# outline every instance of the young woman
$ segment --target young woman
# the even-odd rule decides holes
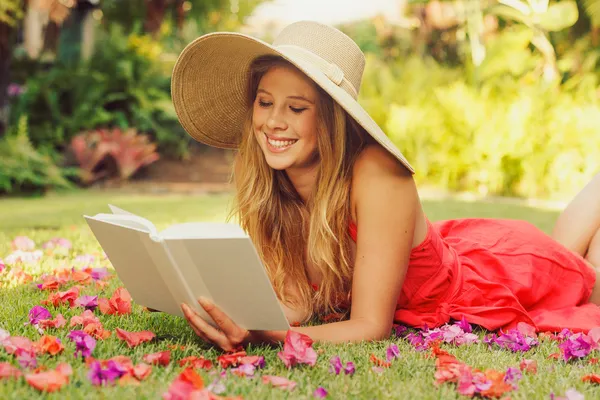
[[[470,322],[492,330],[512,327],[522,320],[541,330],[587,330],[600,324],[600,291],[594,265],[600,266],[600,175],[596,176],[562,214],[551,237],[525,221],[494,219],[462,219],[431,223],[423,213],[410,164],[356,101],[364,66],[364,56],[352,40],[334,28],[312,22],[298,22],[287,27],[271,45],[241,34],[221,33],[205,35],[186,47],[174,68],[172,86],[173,101],[181,123],[192,138],[222,148],[237,148],[233,175],[236,188],[234,215],[252,238],[290,322],[306,322],[311,316],[349,308],[347,320],[314,326],[292,328],[318,341],[341,342],[383,339],[389,335],[394,321],[417,327],[436,326],[464,317]],[[227,351],[248,342],[282,341],[285,331],[250,332],[239,327],[212,303],[199,300],[221,329],[211,327],[185,305],[181,306],[195,334]]]

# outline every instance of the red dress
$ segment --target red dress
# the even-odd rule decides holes
[[[409,265],[395,314],[395,321],[414,327],[435,327],[448,323],[450,319],[459,320],[464,316],[468,322],[479,325],[489,330],[514,328],[519,321],[526,322],[536,327],[538,331],[559,331],[564,328],[586,332],[593,327],[600,326],[600,307],[587,302],[596,281],[595,272],[581,256],[571,251],[528,222],[519,220],[489,219],[476,218],[440,221],[432,223],[427,219],[428,231],[423,243],[412,249]],[[355,242],[357,235],[357,227],[351,223],[349,232]]]

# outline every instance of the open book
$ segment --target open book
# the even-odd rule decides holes
[[[197,298],[202,296],[211,300],[241,327],[250,330],[286,330],[290,327],[261,261],[251,240],[238,225],[222,223],[187,223],[173,225],[159,232],[151,221],[109,204],[112,214],[104,213],[84,217],[134,301],[143,306],[175,315],[184,316],[179,305],[183,302],[196,309],[203,319],[215,327],[214,322],[198,303]]]

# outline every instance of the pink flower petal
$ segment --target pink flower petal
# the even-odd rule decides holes
[[[298,382],[291,381],[285,378],[279,376],[267,375],[262,375],[262,382],[265,384],[270,384],[274,386],[282,389],[293,390],[296,386]]]

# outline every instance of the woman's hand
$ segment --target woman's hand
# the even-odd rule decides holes
[[[182,304],[181,308],[188,322],[194,331],[200,338],[217,346],[226,351],[232,351],[254,340],[252,332],[240,327],[236,324],[222,311],[212,302],[201,297],[198,302],[210,316],[214,321],[218,327],[218,329],[205,322],[197,313],[197,312],[186,304]]]

